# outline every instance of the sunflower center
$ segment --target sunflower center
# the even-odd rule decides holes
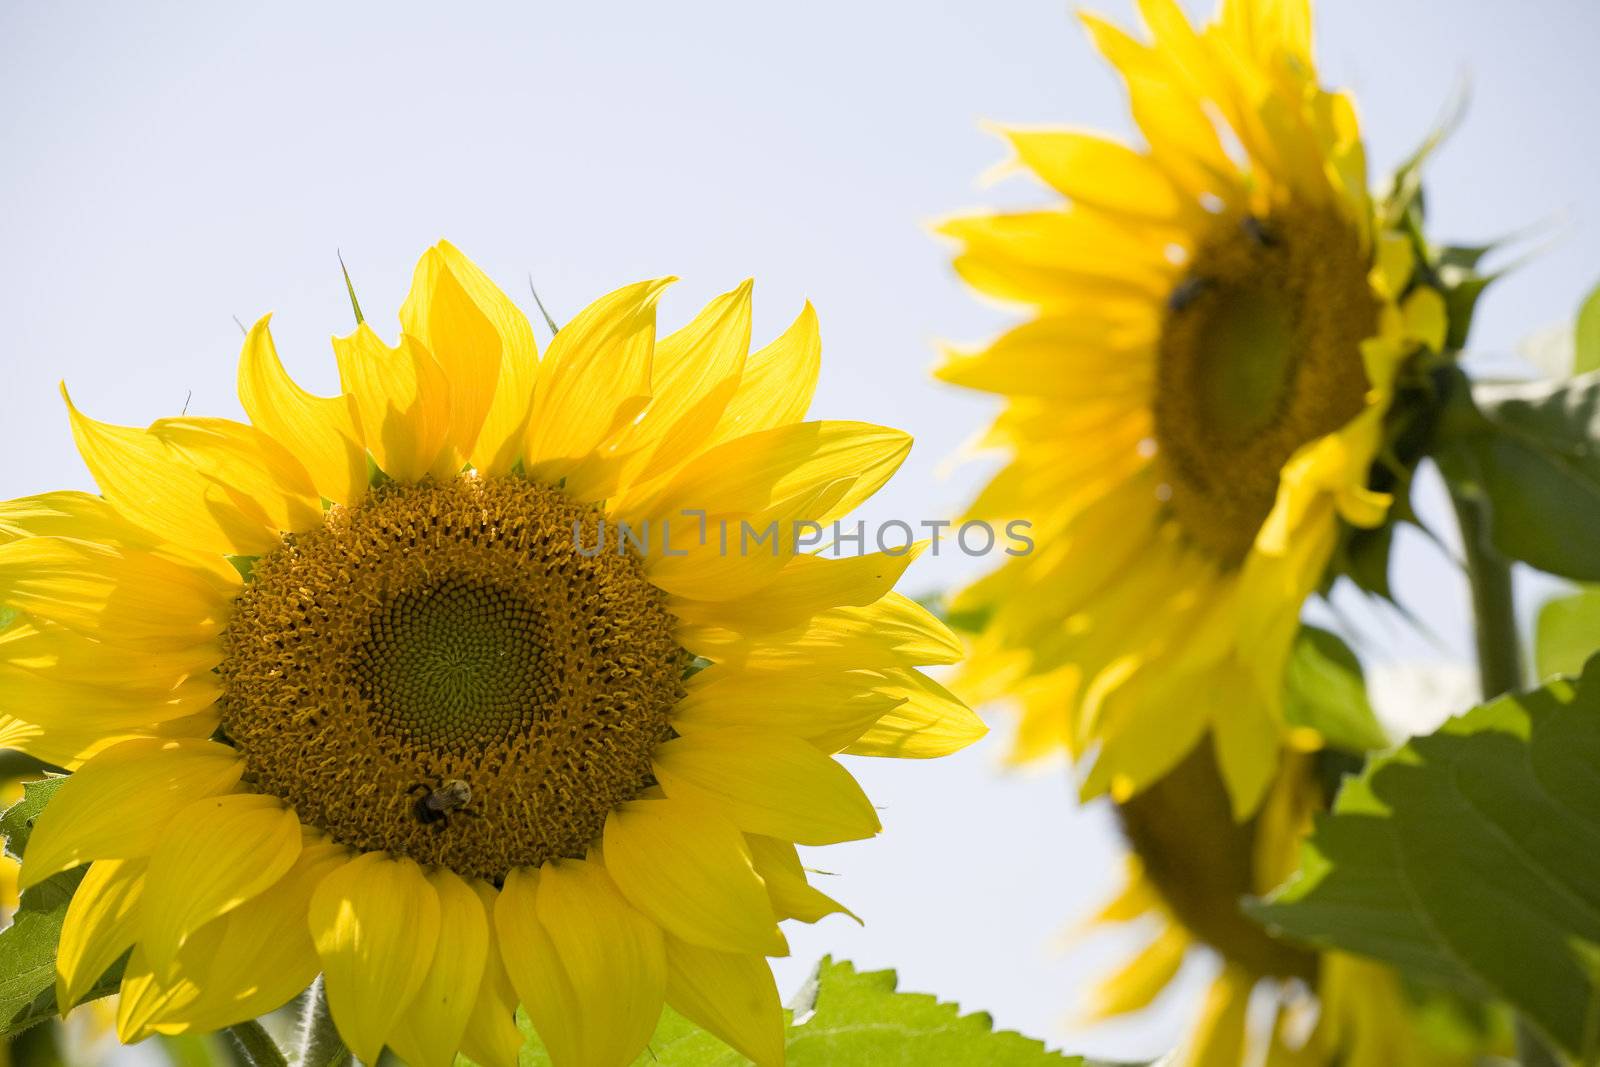
[[[1170,508],[1190,539],[1229,568],[1242,562],[1275,501],[1281,468],[1299,447],[1341,427],[1361,411],[1368,385],[1359,346],[1376,332],[1378,306],[1367,283],[1367,263],[1357,231],[1344,219],[1327,211],[1286,208],[1263,220],[1234,214],[1220,216],[1197,246],[1188,278],[1172,294],[1161,332],[1154,435],[1166,469]]]
[[[597,544],[598,511],[524,478],[462,479],[378,489],[359,507],[331,509],[320,529],[287,537],[279,549],[257,560],[224,636],[222,731],[245,757],[251,786],[285,799],[303,820],[356,849],[392,852],[495,881],[513,867],[582,855],[600,834],[608,811],[653,785],[651,752],[670,735],[668,713],[681,696],[686,655],[672,638],[672,621],[636,558],[611,552],[585,556],[575,546]]]

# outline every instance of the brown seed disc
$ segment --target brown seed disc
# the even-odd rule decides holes
[[[595,546],[599,511],[519,476],[484,480],[465,475],[451,482],[379,487],[359,507],[330,509],[321,528],[287,537],[282,547],[256,561],[225,634],[223,732],[246,758],[248,783],[293,805],[301,819],[354,848],[398,853],[469,876],[498,880],[511,868],[582,855],[601,833],[607,812],[653,784],[651,752],[671,734],[667,716],[680,697],[687,656],[674,640],[662,595],[645,577],[637,558],[612,551],[585,557],[575,545]]]
[[[1290,206],[1262,220],[1235,214],[1219,216],[1196,250],[1188,278],[1174,295],[1161,330],[1155,405],[1155,439],[1167,471],[1171,509],[1189,538],[1229,568],[1242,562],[1273,505],[1283,465],[1300,446],[1340,428],[1361,411],[1369,387],[1359,346],[1376,332],[1378,306],[1367,281],[1368,265],[1357,231],[1342,216]]]

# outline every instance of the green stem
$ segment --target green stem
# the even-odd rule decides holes
[[[1515,618],[1511,566],[1491,545],[1485,503],[1462,495],[1452,497],[1463,543],[1467,575],[1471,589],[1480,685],[1485,700],[1522,688],[1525,683],[1520,639]]]
[[[1511,564],[1497,552],[1491,542],[1486,503],[1463,493],[1451,494],[1462,539],[1468,580],[1471,591],[1480,687],[1485,701],[1524,687],[1525,681],[1521,642],[1515,616]],[[1561,1058],[1524,1018],[1517,1018],[1515,1035],[1518,1060],[1525,1067],[1561,1067]]]
[[[301,1018],[299,1049],[297,1067],[350,1067],[353,1060],[334,1024],[328,1006],[322,977],[318,976],[305,997]]]
[[[248,1021],[227,1028],[226,1033],[236,1047],[244,1064],[250,1067],[287,1067],[287,1060],[258,1021]]]

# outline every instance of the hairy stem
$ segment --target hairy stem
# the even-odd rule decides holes
[[[318,976],[306,995],[301,1016],[299,1048],[297,1059],[297,1067],[350,1067],[353,1061],[333,1022],[328,1006],[322,977]]]
[[[228,1027],[225,1032],[234,1045],[241,1061],[251,1067],[287,1067],[287,1060],[259,1022],[253,1020]]]

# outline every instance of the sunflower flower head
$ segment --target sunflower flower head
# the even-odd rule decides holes
[[[787,952],[780,920],[814,921],[844,908],[809,884],[795,848],[872,837],[877,813],[835,753],[927,758],[961,748],[984,732],[972,712],[916,668],[956,660],[960,644],[936,619],[891,589],[911,557],[821,558],[790,538],[729,552],[716,526],[830,522],[886,482],[910,448],[905,434],[860,423],[803,421],[819,369],[816,321],[809,307],[777,341],[750,352],[750,285],[720,296],[681,330],[657,338],[655,306],[667,282],[640,282],[600,298],[561,329],[541,360],[524,315],[459,251],[443,242],[422,256],[394,345],[365,324],[334,342],[341,393],[313,396],[288,378],[264,318],[247,333],[237,384],[248,422],[178,416],[139,430],[98,422],[68,403],[73,434],[102,495],[59,492],[0,504],[0,602],[19,614],[0,636],[4,742],[73,770],[36,823],[21,870],[24,887],[87,863],[61,932],[58,1003],[69,1008],[125,953],[116,1027],[123,1040],[222,1028],[282,1006],[321,974],[334,1023],[363,1063],[389,1048],[415,1067],[448,1067],[460,1052],[489,1067],[518,1061],[520,1002],[559,1067],[624,1067],[643,1049],[666,1002],[761,1065],[783,1061],[783,1020],[767,957]]]
[[[1401,366],[1445,342],[1445,301],[1418,273],[1411,239],[1378,224],[1353,103],[1317,83],[1307,0],[1224,0],[1213,21],[1196,28],[1173,0],[1141,0],[1142,37],[1084,14],[1092,42],[1125,79],[1142,146],[1068,129],[1004,129],[1017,163],[1066,198],[1062,206],[955,218],[940,228],[959,245],[954,267],[978,292],[1030,310],[1031,318],[977,351],[954,350],[938,373],[947,381],[1007,398],[984,443],[1010,452],[1009,462],[973,503],[973,517],[1027,516],[1040,546],[966,588],[952,604],[957,616],[985,621],[965,681],[974,697],[1011,696],[1024,711],[1015,751],[1021,760],[1063,749],[1086,762],[1083,793],[1125,800],[1153,784],[1208,738],[1238,819],[1256,811],[1274,779],[1281,750],[1318,742],[1283,726],[1281,680],[1303,602],[1322,584],[1343,530],[1383,524],[1391,499],[1371,484]]]

